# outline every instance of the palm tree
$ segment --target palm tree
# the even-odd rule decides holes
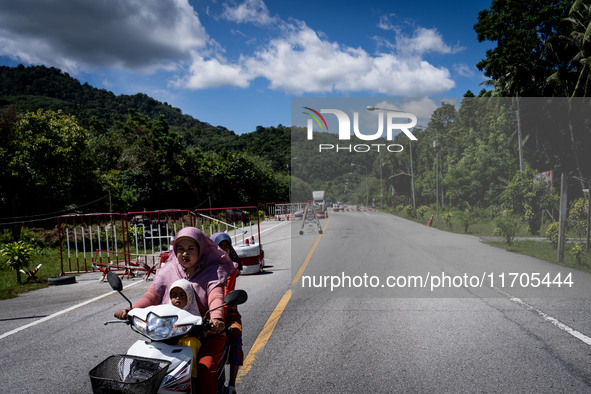
[[[567,39],[569,44],[577,51],[572,59],[573,65],[577,65],[577,70],[578,74],[576,84],[571,94],[571,97],[581,96],[586,97],[588,94],[589,82],[591,78],[591,8],[591,4],[581,0],[576,0],[571,7],[569,11],[569,17],[563,19],[571,24],[572,30]]]

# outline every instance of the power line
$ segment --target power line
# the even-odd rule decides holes
[[[97,202],[109,197],[109,195],[107,195],[87,203],[79,205],[75,207],[70,209],[53,212],[32,215],[0,218],[0,221],[10,220],[25,219],[31,219],[29,220],[19,220],[15,222],[0,223],[0,225],[16,224],[21,223],[29,223],[33,222],[44,221],[52,219],[56,219],[61,213],[71,212],[73,210],[79,209],[96,203]],[[38,219],[32,219],[35,218],[43,217],[47,215],[49,217]],[[50,215],[58,215],[58,216],[49,216]]]

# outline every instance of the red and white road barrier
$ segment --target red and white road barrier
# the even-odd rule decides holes
[[[242,263],[243,267],[241,274],[256,274],[262,272],[264,265],[264,252],[261,244],[254,241],[254,236],[250,239],[252,240],[246,239],[244,244],[233,246]]]

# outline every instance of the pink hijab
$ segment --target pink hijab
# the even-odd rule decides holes
[[[153,283],[156,292],[162,303],[170,303],[170,286],[179,279],[186,279],[193,285],[198,305],[187,305],[187,312],[202,315],[208,310],[208,295],[213,288],[220,286],[225,286],[228,276],[234,269],[234,264],[224,251],[220,249],[218,245],[197,228],[193,227],[185,227],[177,233],[174,245],[174,252],[163,266],[158,270]],[[189,277],[176,257],[177,245],[178,240],[186,237],[193,239],[199,247],[199,256],[197,262],[198,269]]]

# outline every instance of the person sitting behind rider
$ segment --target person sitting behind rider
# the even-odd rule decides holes
[[[225,324],[229,328],[230,344],[230,353],[229,357],[230,371],[227,394],[236,394],[235,385],[239,367],[243,365],[242,332],[242,327],[241,316],[236,306],[227,307]],[[212,239],[217,243],[222,250],[226,252],[233,262],[236,269],[229,275],[225,293],[227,295],[231,291],[235,289],[236,279],[242,269],[242,265],[241,260],[232,246],[231,236],[224,232],[219,232],[212,235]]]

